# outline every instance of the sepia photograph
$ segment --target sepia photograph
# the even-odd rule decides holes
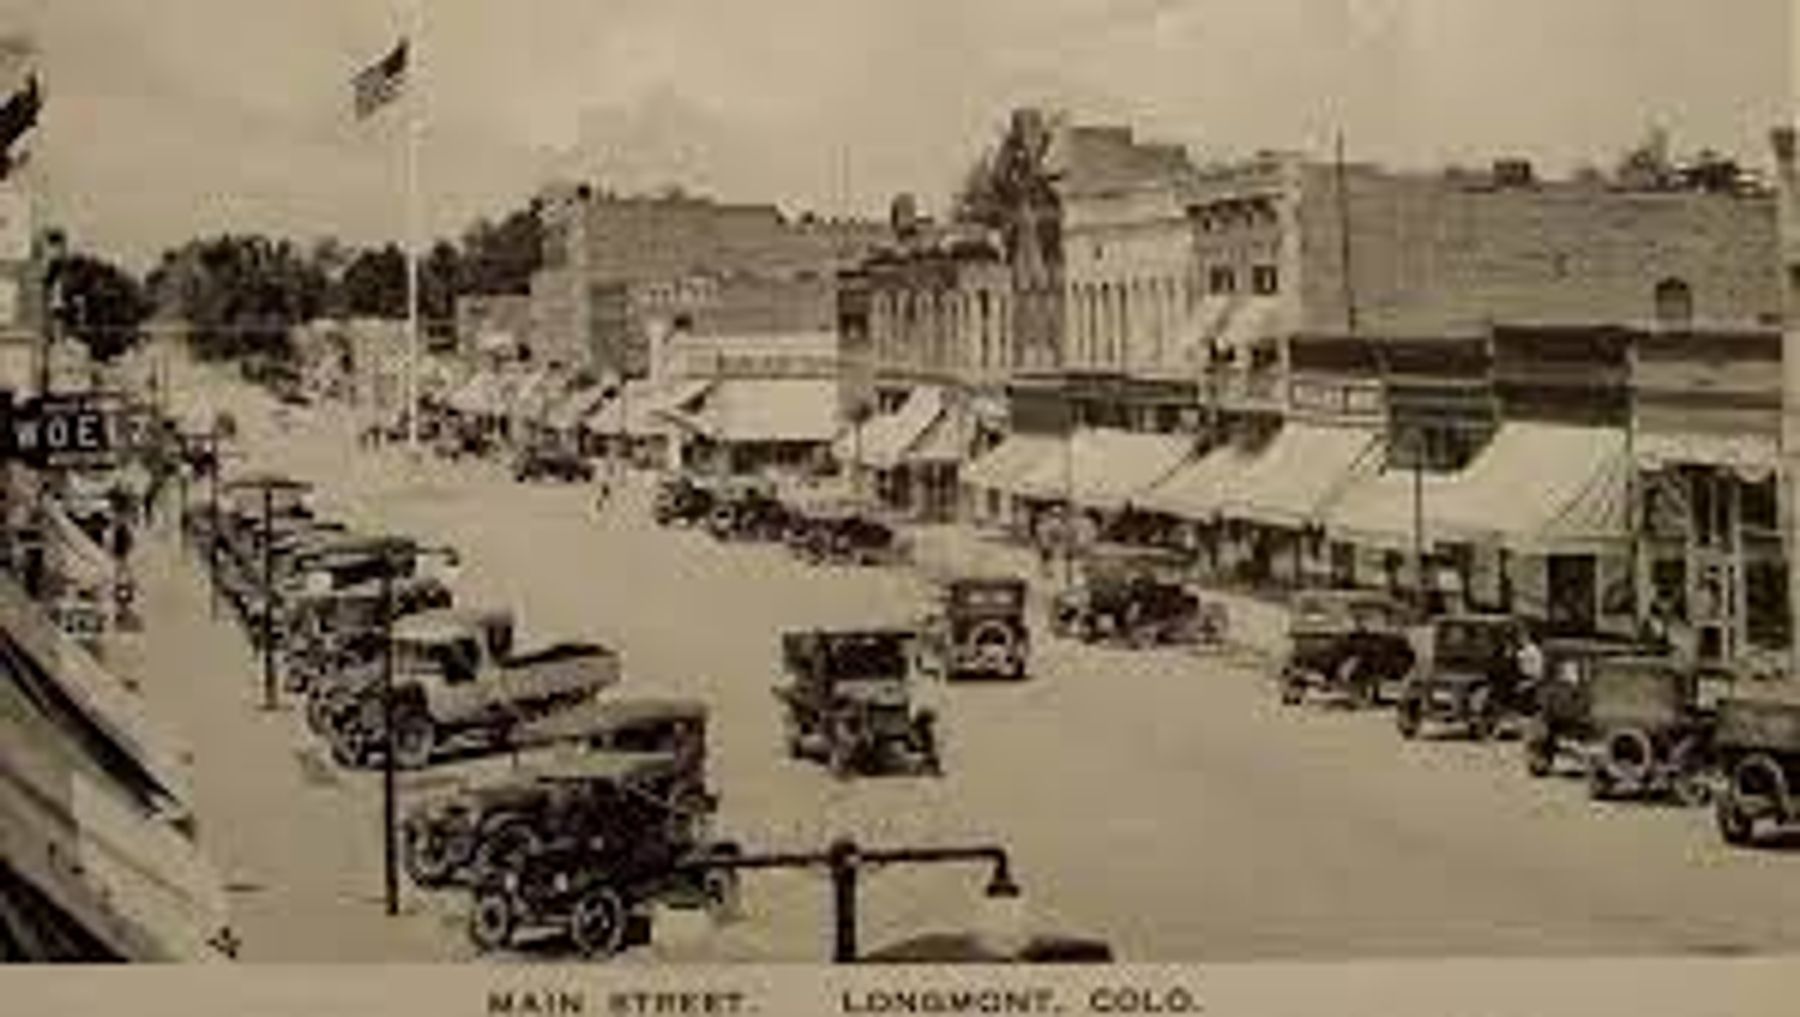
[[[1800,342],[1800,165],[1793,16],[1785,0],[418,0],[0,0],[0,960],[40,964],[593,966],[651,979],[662,966],[903,965],[886,987],[819,997],[819,1013],[1199,1013],[1204,989],[1116,976],[1111,990],[903,988],[944,965],[1309,965],[1790,959],[1800,948]],[[699,988],[679,1005],[590,1002],[585,1013],[802,1012]],[[466,1003],[472,1014],[581,1014],[583,1007],[492,994]]]

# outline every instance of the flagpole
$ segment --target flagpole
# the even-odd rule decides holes
[[[418,449],[418,392],[417,377],[420,346],[420,249],[422,245],[422,209],[420,177],[420,152],[423,129],[422,105],[424,100],[419,57],[422,45],[423,0],[412,0],[408,5],[409,21],[407,35],[407,78],[405,141],[405,186],[407,247],[407,342],[405,371],[403,383],[408,454],[416,457]]]

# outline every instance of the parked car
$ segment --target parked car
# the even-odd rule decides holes
[[[706,785],[706,705],[692,700],[607,699],[560,713],[521,727],[512,740],[512,748],[531,750],[529,766],[509,765],[496,772],[473,776],[451,774],[434,787],[415,785],[408,790],[416,800],[402,827],[404,860],[413,880],[424,887],[514,869],[523,856],[590,838],[606,824],[599,812],[616,806],[615,772],[602,766],[602,779],[586,781],[579,778],[593,773],[588,761],[594,756],[666,756],[669,767],[643,770],[629,789],[647,792],[667,806],[671,839],[700,842],[719,801]]]
[[[1286,657],[1279,672],[1282,702],[1298,705],[1312,689],[1340,695],[1354,706],[1364,707],[1381,703],[1388,687],[1403,682],[1417,662],[1410,631],[1415,615],[1405,604],[1381,592],[1352,590],[1310,590],[1297,594],[1290,603]]]
[[[683,472],[666,477],[659,486],[653,505],[653,517],[659,525],[695,525],[703,522],[710,516],[716,500],[717,479],[692,472]]]
[[[936,714],[913,703],[911,644],[916,634],[903,628],[846,631],[802,631],[782,634],[782,657],[788,681],[774,690],[784,709],[788,753],[793,757],[823,759],[838,777],[899,767],[924,773],[942,773]]]
[[[1724,781],[1715,804],[1717,825],[1725,842],[1739,846],[1754,846],[1764,823],[1779,828],[1800,822],[1800,803],[1795,800],[1795,789],[1800,786],[1800,700],[1770,697],[1727,698],[1719,703],[1715,731],[1715,749]]]
[[[1565,759],[1572,760],[1586,773],[1587,752],[1596,738],[1590,693],[1594,673],[1604,660],[1644,658],[1668,659],[1667,647],[1640,640],[1593,636],[1549,639],[1542,644],[1545,664],[1544,679],[1536,688],[1534,713],[1525,727],[1522,743],[1528,773],[1540,777],[1551,775]]]
[[[651,939],[651,905],[729,913],[736,907],[738,881],[734,871],[704,866],[704,860],[742,855],[738,844],[726,841],[694,845],[670,837],[650,796],[622,790],[640,777],[640,771],[665,765],[653,758],[615,757],[596,761],[585,782],[608,782],[615,787],[615,808],[602,810],[603,830],[589,844],[560,846],[524,855],[512,871],[485,876],[474,889],[468,927],[471,940],[482,952],[506,949],[525,930],[545,930],[564,935],[580,955],[592,959],[604,959]],[[617,776],[603,776],[605,769],[617,770]]]
[[[718,486],[714,491],[705,526],[711,535],[720,540],[745,539],[775,540],[784,537],[789,523],[789,513],[777,496],[774,482],[764,478],[738,478]]]
[[[1529,714],[1535,706],[1535,689],[1528,687],[1519,667],[1518,652],[1529,634],[1525,621],[1510,615],[1450,614],[1432,620],[1429,657],[1412,671],[1402,688],[1396,707],[1396,723],[1401,736],[1414,739],[1429,720],[1463,727],[1472,738],[1489,739],[1507,719]]]
[[[786,542],[805,561],[812,564],[842,563],[864,565],[898,564],[907,560],[910,554],[908,543],[889,523],[876,517],[861,505],[851,501],[815,503],[796,513],[790,520]]]
[[[1699,675],[1669,657],[1594,657],[1585,677],[1568,670],[1546,682],[1540,697],[1542,708],[1530,726],[1525,741],[1529,770],[1536,775],[1548,774],[1560,752],[1573,747],[1582,758],[1592,798],[1672,796],[1685,804],[1701,804],[1709,797],[1714,717],[1701,703]]]
[[[515,480],[522,482],[549,479],[572,483],[588,482],[594,478],[594,467],[586,458],[571,450],[552,444],[532,444],[521,450],[514,462],[513,472]]]
[[[1078,582],[1056,594],[1051,604],[1051,629],[1054,634],[1087,642],[1116,641],[1139,647],[1163,644],[1223,641],[1229,623],[1223,603],[1206,604],[1187,584],[1166,574],[1180,563],[1170,553],[1140,548],[1102,546],[1089,549]]]
[[[366,582],[358,586],[308,593],[288,605],[281,656],[287,687],[294,692],[306,692],[321,674],[365,660],[373,660],[381,645],[382,591],[380,582]],[[453,607],[454,594],[441,580],[430,576],[411,576],[392,581],[389,589],[391,617],[396,620],[420,612]]]
[[[1027,583],[1014,577],[983,577],[967,576],[950,579],[942,585],[939,608],[924,621],[920,659],[931,669],[948,679],[972,676],[989,676],[1022,679],[1028,675],[1030,655],[1030,633],[1026,618]]]
[[[513,649],[514,622],[510,612],[451,609],[421,613],[399,621],[393,632],[394,672],[391,709],[395,763],[404,769],[426,766],[451,743],[472,741],[483,747],[505,746],[517,726],[558,709],[583,703],[620,680],[620,660],[614,651],[593,642],[560,642],[523,655]],[[351,691],[347,712],[332,727],[334,757],[349,765],[363,764],[386,742],[384,722],[389,715],[378,680]]]

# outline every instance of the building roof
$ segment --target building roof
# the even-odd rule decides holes
[[[729,443],[762,442],[830,442],[839,430],[839,399],[837,382],[832,379],[736,378],[718,382],[694,410],[668,409],[662,415],[716,440]]]

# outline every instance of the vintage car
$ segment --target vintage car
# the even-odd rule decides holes
[[[1412,670],[1417,657],[1409,631],[1415,614],[1405,605],[1381,592],[1352,590],[1308,590],[1295,595],[1290,605],[1287,638],[1287,653],[1279,674],[1281,698],[1285,704],[1300,704],[1312,688],[1340,695],[1353,706],[1364,707],[1381,703],[1388,686],[1401,682]]]
[[[1518,664],[1518,652],[1529,633],[1524,621],[1509,615],[1454,614],[1433,618],[1426,659],[1415,667],[1401,688],[1396,706],[1396,724],[1401,736],[1410,740],[1418,736],[1427,720],[1462,726],[1470,736],[1481,741],[1493,736],[1507,718],[1529,714],[1535,706],[1535,689],[1528,688]]]
[[[1030,634],[1026,619],[1027,583],[1022,579],[1010,577],[956,577],[942,584],[940,607],[926,618],[921,628],[920,663],[928,670],[950,679],[972,676],[988,676],[1021,679],[1028,675]]]
[[[475,884],[468,928],[471,941],[484,953],[508,948],[525,932],[541,930],[564,935],[579,955],[602,960],[650,939],[652,905],[731,914],[737,907],[738,879],[734,870],[704,864],[708,860],[741,856],[741,848],[730,840],[697,844],[669,837],[659,815],[660,807],[651,796],[625,790],[644,769],[653,771],[665,764],[655,758],[597,757],[584,781],[608,780],[617,788],[616,807],[604,811],[604,828],[587,845],[568,844],[523,855],[513,870],[485,875]],[[617,777],[600,777],[604,768],[616,771]]]
[[[706,520],[706,528],[713,537],[721,540],[744,539],[776,540],[784,537],[790,520],[786,506],[778,499],[774,482],[764,478],[747,477],[720,484],[713,492],[713,501]]]
[[[913,703],[911,646],[916,634],[906,629],[873,629],[869,630],[788,632],[782,635],[782,657],[789,681],[773,690],[785,709],[786,742],[790,757],[823,759],[838,777],[899,767],[933,774],[942,773],[936,714]]]
[[[785,539],[787,544],[802,560],[811,564],[839,563],[865,565],[897,564],[906,561],[910,553],[908,542],[892,525],[870,513],[868,509],[852,500],[817,501],[792,511]]]
[[[460,741],[490,748],[507,744],[516,727],[556,710],[583,703],[620,680],[620,659],[614,651],[592,642],[563,642],[522,655],[513,649],[514,621],[510,612],[449,609],[423,612],[401,620],[394,628],[392,704],[383,703],[377,666],[375,679],[350,690],[330,728],[334,757],[346,765],[365,764],[387,741],[384,723],[391,714],[395,764],[410,769],[428,765],[445,749]]]
[[[1800,802],[1795,799],[1795,788],[1800,785],[1800,701],[1791,696],[1728,697],[1718,704],[1713,746],[1724,781],[1715,802],[1716,822],[1725,842],[1747,847],[1756,843],[1762,823],[1782,828],[1800,821]]]
[[[281,659],[288,689],[304,693],[322,673],[372,659],[380,647],[379,633],[383,620],[381,584],[377,581],[340,589],[308,593],[289,603],[282,628]],[[392,581],[388,592],[390,617],[397,619],[425,611],[453,607],[454,594],[441,580],[430,576],[411,576]]]
[[[658,488],[653,505],[653,519],[662,526],[701,524],[710,516],[716,500],[715,489],[718,483],[717,478],[689,472],[673,474],[664,479]]]
[[[1170,575],[1180,564],[1171,554],[1149,549],[1100,545],[1089,549],[1078,581],[1052,598],[1050,621],[1052,634],[1088,642],[1117,641],[1136,646],[1197,642],[1221,642],[1226,635],[1227,617],[1223,603],[1205,604],[1187,585]]]
[[[1671,796],[1685,804],[1701,804],[1709,797],[1712,762],[1713,715],[1702,704],[1700,675],[1667,656],[1637,657],[1611,654],[1589,658],[1585,669],[1565,658],[1539,689],[1537,714],[1528,725],[1524,740],[1528,771],[1539,777],[1551,773],[1560,755],[1571,750],[1581,758],[1592,798]]]
[[[546,479],[575,483],[590,481],[594,475],[593,465],[584,457],[575,452],[557,445],[540,443],[530,445],[520,451],[514,462],[513,474],[516,481],[525,482]]]
[[[649,771],[640,785],[666,804],[671,838],[700,841],[719,801],[706,785],[706,706],[692,700],[604,699],[527,724],[515,732],[511,747],[529,752],[529,766],[510,761],[493,768],[486,759],[447,775],[408,785],[408,797],[415,802],[402,825],[405,868],[419,886],[437,886],[456,878],[515,867],[521,857],[569,840],[585,838],[604,824],[596,810],[613,807],[614,789],[607,780],[585,783],[575,777],[589,771],[590,756],[665,754],[671,763],[667,770]]]

